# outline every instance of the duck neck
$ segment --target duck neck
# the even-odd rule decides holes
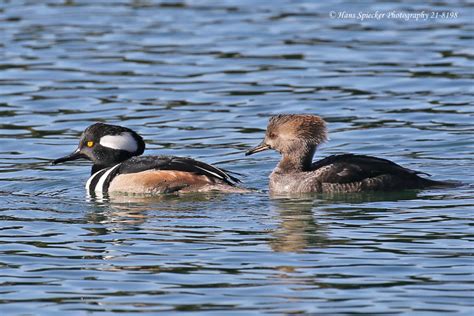
[[[109,168],[117,164],[118,163],[113,163],[115,164],[94,164],[92,167],[91,171],[91,175],[92,175],[101,170],[107,168]]]
[[[316,150],[316,146],[306,146],[304,145],[294,148],[290,151],[282,153],[282,158],[277,166],[277,170],[282,173],[299,172],[311,171],[312,160]]]
[[[94,163],[91,170],[91,175],[101,170],[106,168],[110,168],[131,158],[132,157],[136,155],[123,150],[114,150],[107,153],[106,157],[103,157],[103,159],[94,161]]]

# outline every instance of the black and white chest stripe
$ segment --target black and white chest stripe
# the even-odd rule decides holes
[[[85,187],[87,191],[90,195],[99,194],[103,194],[108,192],[108,189],[111,182],[118,174],[118,169],[121,164],[118,164],[112,167],[100,170],[95,173],[90,177],[86,183]]]

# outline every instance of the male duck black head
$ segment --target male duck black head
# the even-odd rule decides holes
[[[71,154],[53,161],[52,163],[56,164],[83,158],[93,162],[91,176],[85,185],[90,195],[108,193],[145,194],[218,191],[225,192],[245,192],[247,191],[234,185],[240,181],[225,170],[190,158],[170,156],[148,156],[136,157],[144,152],[145,144],[141,136],[129,128],[101,123],[97,123],[88,127],[82,134],[77,149]]]
[[[87,128],[82,134],[78,146],[74,152],[64,157],[54,160],[53,164],[80,159],[87,159],[93,162],[93,166],[91,172],[93,174],[98,171],[105,168],[111,167],[132,157],[141,155],[145,149],[145,144],[141,136],[129,128],[101,123],[95,123]]]

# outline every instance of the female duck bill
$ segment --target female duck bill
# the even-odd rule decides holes
[[[263,141],[260,144],[253,148],[249,150],[245,153],[246,156],[250,155],[267,150],[271,149],[272,148]]]

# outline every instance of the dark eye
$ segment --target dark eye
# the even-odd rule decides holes
[[[275,133],[271,132],[271,134],[270,132],[268,136],[270,137],[268,138],[275,138],[276,137]]]

